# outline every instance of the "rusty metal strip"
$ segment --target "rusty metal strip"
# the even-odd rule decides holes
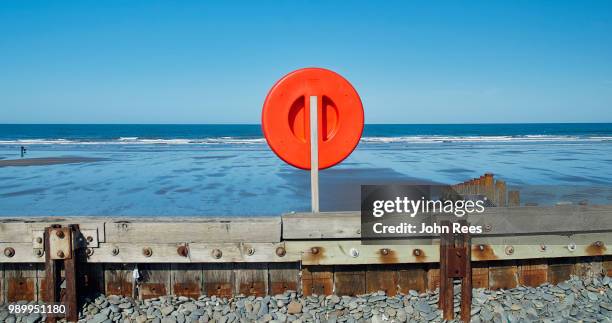
[[[461,281],[461,319],[465,322],[469,322],[471,318],[470,315],[472,298],[471,255],[470,238],[468,234],[453,234],[451,231],[441,234],[440,247],[440,288],[439,305],[445,320],[454,320],[454,279],[458,277]],[[450,221],[444,221],[440,226],[450,228]],[[467,221],[460,221],[462,226],[467,226]]]

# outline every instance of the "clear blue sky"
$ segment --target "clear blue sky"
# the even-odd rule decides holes
[[[318,66],[333,69],[348,78],[360,93],[365,106],[367,123],[612,122],[612,1],[448,1],[247,1],[0,1],[0,123],[259,123],[262,102],[271,85],[284,74],[299,67]]]

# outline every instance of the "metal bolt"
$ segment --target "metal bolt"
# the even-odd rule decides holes
[[[485,249],[485,245],[481,244],[480,245],[479,243],[478,248],[480,251],[484,251]]]
[[[314,254],[318,254],[319,252],[319,248],[317,247],[312,247],[311,249],[311,253]]]
[[[575,251],[576,247],[576,244],[572,242],[573,243],[568,244],[567,249],[571,252]]]
[[[594,241],[594,246],[599,248],[603,246],[603,242],[601,241],[596,241],[595,243]]]
[[[15,255],[15,251],[12,247],[8,247],[4,249],[4,254],[5,256],[10,258],[14,256]]]
[[[153,252],[151,248],[150,247],[147,247],[143,248],[142,252],[145,257],[151,257]]]
[[[251,247],[247,249],[247,254],[250,256],[254,255],[255,251],[255,249]]]
[[[92,256],[94,252],[93,248],[87,248],[86,250],[86,254],[89,258],[90,257]]]
[[[37,257],[41,257],[45,254],[44,253],[43,249],[36,249],[35,252],[34,252]]]
[[[547,246],[544,244],[540,244],[540,251],[544,252],[545,251],[547,250]]]
[[[212,252],[212,256],[216,259],[220,259],[222,256],[222,251],[219,249],[214,249]]]
[[[177,249],[177,253],[181,256],[186,257],[188,256],[189,252],[188,246],[184,245],[180,245]]]
[[[513,246],[506,246],[505,251],[506,254],[508,255],[512,255],[514,252],[515,251]]]
[[[286,254],[286,249],[283,247],[277,247],[276,250],[276,255],[279,257],[284,257]]]
[[[57,255],[58,258],[64,258],[65,256],[64,252],[61,250],[59,250],[56,255]]]
[[[351,248],[349,251],[349,252],[351,256],[351,257],[355,258],[359,256],[359,250],[355,249],[356,248]]]
[[[492,226],[490,224],[486,224],[484,227],[485,232],[490,232],[492,230]]]
[[[43,243],[43,238],[41,237],[37,237],[35,241],[37,241],[35,242],[39,244]]]
[[[422,255],[422,251],[419,249],[414,249],[413,251],[413,255],[416,257],[418,257]]]
[[[120,251],[118,247],[114,247],[111,252],[113,256],[117,256],[118,255]]]
[[[380,250],[380,253],[385,256],[387,256],[389,254],[389,250],[388,248],[384,248]]]
[[[92,241],[94,240],[92,236],[87,236],[86,239],[88,243],[94,242]]]
[[[56,231],[56,235],[59,239],[63,239],[64,237],[65,236],[63,231],[61,230],[56,230],[55,233]]]

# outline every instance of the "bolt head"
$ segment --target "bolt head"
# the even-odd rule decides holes
[[[113,248],[111,252],[113,256],[117,256],[119,253],[120,252],[118,247],[114,247],[116,248]]]
[[[87,248],[85,252],[86,252],[86,254],[88,257],[93,255],[94,251],[93,248]]]
[[[58,258],[64,258],[65,256],[64,252],[60,250],[59,250],[56,255],[57,255]]]
[[[420,249],[414,249],[413,251],[413,255],[417,257],[421,256],[422,252]]]
[[[42,257],[44,255],[44,251],[41,249],[36,249],[35,251],[35,255],[38,257]]]
[[[216,259],[220,259],[222,256],[222,251],[219,249],[214,249],[212,253],[213,257]]]
[[[253,248],[248,248],[247,250],[247,254],[250,256],[254,255],[255,251],[255,249]]]
[[[92,236],[87,236],[86,239],[87,242],[90,243],[94,241],[92,240],[94,240]]]
[[[182,245],[177,248],[177,252],[180,256],[187,257],[189,253],[189,250],[187,246],[186,245]]]
[[[277,247],[276,250],[276,255],[279,257],[284,257],[286,254],[286,249],[283,247]]]
[[[63,230],[59,229],[61,230],[55,230],[56,236],[61,239],[63,239],[65,236]]]
[[[4,254],[5,256],[10,258],[14,256],[15,255],[15,251],[12,247],[8,247],[4,249]]]
[[[151,248],[147,247],[143,248],[143,255],[146,257],[151,257],[153,252]]]
[[[385,248],[384,248],[380,250],[381,254],[386,256],[387,255],[389,254],[389,249]]]
[[[312,247],[311,249],[311,253],[314,254],[318,254],[319,252],[319,248],[317,247]]]
[[[36,239],[36,243],[41,244],[43,241],[42,237],[37,237]]]

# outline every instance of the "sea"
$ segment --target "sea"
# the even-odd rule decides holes
[[[0,124],[0,216],[209,216],[276,215],[310,210],[310,173],[285,164],[271,151],[263,137],[260,125],[234,124],[179,125],[85,124]],[[339,165],[320,172],[322,211],[359,210],[360,184],[459,183],[489,172],[521,193],[521,203],[547,205],[580,203],[597,204],[612,204],[612,123],[571,124],[367,124],[356,150]],[[40,163],[51,158],[54,163]]]

